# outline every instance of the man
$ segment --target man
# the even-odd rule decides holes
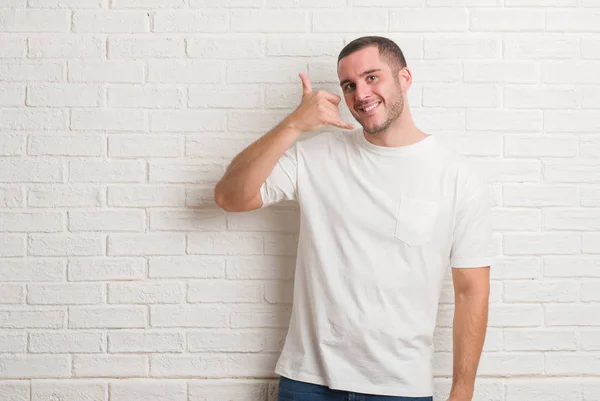
[[[278,125],[235,157],[215,189],[215,202],[227,211],[238,212],[261,208],[285,199],[300,203],[300,228],[292,314],[286,342],[275,370],[280,376],[279,400],[331,401],[336,400],[432,400],[433,388],[432,351],[437,308],[445,274],[451,266],[455,293],[455,310],[453,332],[453,380],[449,401],[471,401],[487,324],[489,288],[489,267],[492,261],[491,216],[486,185],[463,158],[442,146],[435,136],[420,131],[413,122],[406,97],[413,77],[397,44],[383,37],[362,37],[347,44],[338,57],[338,75],[345,102],[362,129],[321,134],[299,142],[300,134],[328,126],[351,130],[353,126],[341,120],[338,107],[341,99],[332,93],[312,90],[309,78],[300,73],[304,93],[299,107]]]

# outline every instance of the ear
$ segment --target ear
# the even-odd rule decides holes
[[[398,71],[398,81],[400,82],[401,86],[403,92],[407,92],[411,86],[412,84],[412,74],[411,70],[407,67],[404,67]]]

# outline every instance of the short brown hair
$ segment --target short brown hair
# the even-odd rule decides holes
[[[393,69],[400,69],[407,66],[406,60],[402,51],[398,45],[393,41],[387,38],[379,36],[365,36],[353,40],[342,49],[338,57],[338,63],[345,57],[351,54],[369,46],[375,46],[377,47],[382,58],[386,59],[387,61]]]

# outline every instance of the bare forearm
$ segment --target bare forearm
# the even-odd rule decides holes
[[[455,309],[453,329],[453,380],[450,398],[462,401],[470,401],[473,395],[475,378],[485,338],[488,319],[488,308],[489,296],[486,292],[470,294],[456,294]]]
[[[215,195],[220,204],[237,200],[243,203],[256,195],[282,155],[291,147],[302,132],[293,126],[290,119],[286,119],[245,149],[232,160],[223,177],[215,187]]]

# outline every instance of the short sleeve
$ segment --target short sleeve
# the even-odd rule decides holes
[[[295,200],[297,187],[297,147],[293,146],[283,154],[276,164],[273,170],[261,187],[260,191],[263,203],[262,208],[286,200]]]
[[[494,260],[491,215],[491,204],[488,186],[484,183],[480,183],[476,188],[466,195],[457,207],[454,229],[453,241],[450,258],[451,266],[455,268],[473,268],[487,266],[491,266]]]

